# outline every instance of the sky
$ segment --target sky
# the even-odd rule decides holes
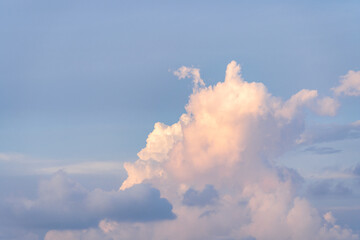
[[[276,240],[319,239],[360,239],[360,76],[360,1],[130,1],[37,1],[5,0],[0,3],[0,239],[45,240],[68,239],[197,239]]]

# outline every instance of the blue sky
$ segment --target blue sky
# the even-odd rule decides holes
[[[294,4],[275,2],[270,3],[230,2],[223,4],[199,2],[167,3],[158,2],[152,3],[109,2],[102,4],[65,1],[56,4],[43,1],[32,3],[21,1],[3,1],[1,9],[2,51],[1,64],[2,68],[1,95],[3,136],[1,145],[6,147],[3,151],[22,152],[41,157],[90,157],[96,155],[101,158],[132,157],[142,145],[138,139],[145,138],[155,121],[173,122],[182,111],[189,93],[189,83],[176,81],[169,70],[174,70],[183,65],[200,67],[204,78],[209,85],[222,79],[225,65],[232,60],[237,60],[243,67],[244,76],[249,80],[263,82],[274,95],[288,97],[302,88],[323,89],[324,94],[337,83],[339,77],[351,69],[358,70],[360,32],[356,31],[359,20],[357,1],[321,3],[306,2]],[[350,103],[341,108],[343,122],[359,120],[359,113]]]
[[[360,71],[360,3],[356,1],[185,1],[102,1],[6,1],[0,1],[0,141],[0,174],[2,191],[0,198],[4,200],[13,196],[42,199],[37,195],[39,182],[54,179],[60,174],[64,179],[71,178],[82,184],[88,197],[96,187],[106,191],[117,190],[126,178],[126,172],[122,167],[123,162],[133,162],[138,159],[137,154],[146,144],[147,137],[158,121],[171,125],[177,122],[193,90],[191,81],[177,79],[173,72],[181,66],[198,68],[207,86],[223,81],[227,64],[234,60],[241,65],[243,78],[249,82],[262,82],[271,94],[285,101],[302,89],[317,89],[319,97],[333,96],[332,88],[339,85],[339,79],[351,70]],[[345,200],[335,196],[327,197],[309,196],[315,207],[320,205],[360,208],[356,203],[360,198],[357,179],[332,179],[328,174],[349,173],[359,164],[359,136],[353,138],[343,137],[336,141],[321,141],[293,148],[278,157],[278,164],[296,169],[305,180],[304,186],[319,181],[313,175],[329,178],[335,182],[330,188],[340,182],[354,193]],[[338,98],[341,105],[335,116],[318,116],[305,109],[305,129],[340,128],[360,120],[360,98],[342,95]],[[16,236],[22,240],[29,231],[42,239],[51,228],[40,231],[18,225],[14,227],[23,229],[24,236]],[[352,227],[356,226],[356,217],[339,213],[339,221]],[[170,199],[155,197],[148,201],[163,201],[175,205]],[[3,230],[0,239],[17,238]],[[206,187],[190,186],[190,190],[200,193]],[[143,187],[141,191],[159,191],[156,189]],[[55,173],[59,169],[63,169],[65,173]],[[171,219],[171,211],[164,215]]]

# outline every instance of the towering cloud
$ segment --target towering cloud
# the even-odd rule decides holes
[[[303,109],[307,108],[320,115],[334,115],[339,105],[335,99],[328,97],[319,98],[316,90],[303,89],[285,101],[271,95],[262,83],[247,82],[242,78],[240,65],[233,61],[227,66],[225,80],[213,86],[206,86],[201,78],[199,69],[184,67],[179,68],[174,74],[180,78],[192,78],[194,86],[184,113],[177,122],[169,126],[160,122],[155,124],[154,129],[147,138],[145,148],[138,153],[139,160],[123,164],[129,176],[122,184],[118,192],[96,194],[98,190],[86,194],[97,207],[109,202],[115,195],[117,200],[127,199],[143,188],[138,184],[147,183],[158,189],[147,188],[145,196],[153,196],[150,204],[144,199],[145,206],[158,206],[157,210],[139,211],[138,219],[130,219],[134,214],[125,215],[128,219],[115,218],[113,212],[123,211],[137,205],[124,201],[130,206],[121,204],[114,208],[107,207],[106,213],[95,219],[99,226],[80,230],[51,230],[45,235],[45,240],[68,239],[102,239],[123,240],[128,239],[187,240],[191,239],[282,240],[354,240],[360,238],[349,229],[339,226],[331,212],[321,214],[305,198],[298,195],[297,190],[303,179],[295,170],[280,166],[275,162],[278,156],[298,145],[329,140],[325,132],[330,135],[330,141],[340,138],[348,138],[348,133],[358,129],[357,122],[347,126],[341,126],[334,132],[322,130],[313,134],[304,131],[305,118]],[[143,218],[162,215],[154,221]],[[169,201],[173,207],[173,214],[169,206]],[[330,187],[330,191],[341,189]]]
[[[334,115],[339,105],[333,98],[319,98],[316,90],[301,90],[286,101],[271,95],[262,83],[247,82],[241,77],[240,65],[233,61],[227,67],[225,81],[212,86],[205,87],[198,69],[183,67],[174,72],[180,79],[187,77],[193,78],[194,90],[185,108],[187,112],[181,116],[178,122],[170,126],[156,122],[153,132],[149,134],[146,147],[138,153],[139,159],[133,163],[126,163],[125,167],[128,173],[128,178],[121,186],[120,191],[142,182],[150,183],[159,189],[162,195],[173,204],[177,219],[152,225],[150,239],[256,239],[260,240],[283,239],[360,239],[350,231],[335,224],[335,220],[329,212],[323,217],[311,206],[307,200],[296,195],[296,188],[299,178],[295,171],[275,166],[275,158],[297,144],[304,129],[304,114],[302,110],[305,106],[322,115]],[[149,226],[143,225],[141,231],[149,231]]]

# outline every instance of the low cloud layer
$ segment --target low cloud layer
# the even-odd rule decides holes
[[[15,198],[8,199],[2,206],[1,212],[3,224],[10,225],[16,225],[28,228],[41,229],[81,229],[91,227],[96,227],[102,219],[108,219],[120,222],[142,222],[155,221],[175,218],[171,204],[165,199],[160,197],[160,191],[147,185],[137,185],[124,191],[105,191],[100,189],[96,189],[92,191],[87,190],[78,183],[70,179],[65,173],[60,171],[55,174],[51,179],[40,182],[37,199]]]
[[[336,125],[334,124],[328,125],[316,126],[306,129],[300,136],[297,140],[297,143],[306,145],[309,144],[321,143],[337,141],[349,139],[356,139],[360,138],[360,120],[349,124]]]
[[[329,154],[333,154],[341,152],[341,150],[332,148],[333,147],[320,147],[312,146],[307,148],[303,151],[310,152],[311,152],[315,154],[321,154],[319,155]]]
[[[336,182],[333,180],[324,179],[326,180],[321,180],[314,182],[310,184],[307,190],[308,194],[315,197],[327,197],[331,196],[336,197],[343,197],[347,195],[351,195],[352,194],[352,190],[342,182]]]

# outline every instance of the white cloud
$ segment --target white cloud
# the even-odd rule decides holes
[[[175,123],[171,127],[159,122],[154,125],[154,129],[149,135],[146,141],[146,148],[142,149],[138,154],[138,157],[142,160],[147,160],[151,159],[160,162],[165,161],[168,157],[168,153],[173,147],[175,143],[182,139],[182,131],[181,122]],[[185,117],[187,115],[184,115],[184,119]]]
[[[322,115],[335,116],[337,112],[337,110],[340,106],[339,102],[335,99],[330,97],[323,97],[325,98],[318,99],[315,105],[314,104],[313,112],[314,110],[317,114]]]
[[[200,70],[196,68],[192,68],[183,66],[181,67],[175,71],[174,70],[174,75],[178,76],[179,79],[190,78],[192,78],[193,79],[194,91],[198,91],[201,87],[205,86],[205,84],[203,80],[201,79],[200,74]]]
[[[318,94],[316,90],[312,90],[304,89],[294,95],[287,101],[284,103],[282,108],[278,110],[280,115],[288,119],[292,119],[293,117],[299,109],[302,106],[307,104],[311,101],[316,98]]]
[[[360,96],[360,71],[354,71],[350,70],[346,75],[341,77],[340,84],[340,85],[332,89],[336,95],[340,95],[343,94],[349,96]]]
[[[136,184],[139,184],[148,179],[159,178],[165,175],[164,171],[161,167],[158,162],[151,160],[145,161],[140,159],[133,163],[126,163],[125,162],[124,167],[128,174],[128,178],[123,182],[119,190],[124,190],[133,186]]]
[[[336,220],[333,216],[331,212],[328,212],[324,214],[324,219],[329,223],[333,225],[335,224]]]
[[[285,102],[269,93],[263,83],[247,82],[242,79],[239,66],[233,61],[227,67],[225,81],[209,87],[196,88],[198,81],[194,80],[195,89],[186,106],[186,112],[177,123],[171,126],[158,123],[148,138],[146,147],[139,153],[139,160],[134,163],[126,163],[125,167],[128,171],[128,180],[123,183],[121,190],[143,181],[150,183],[160,189],[162,195],[170,200],[178,217],[176,220],[159,223],[150,226],[146,225],[138,226],[140,232],[151,232],[151,239],[210,239],[231,238],[240,239],[248,237],[254,237],[259,240],[274,239],[314,239],[318,240],[335,239],[359,239],[350,230],[333,224],[320,216],[317,210],[312,207],[307,200],[297,196],[293,173],[284,174],[286,169],[275,167],[273,162],[275,157],[296,145],[296,141],[304,130],[304,115],[302,109],[307,107],[322,115],[334,115],[338,106],[336,100],[326,97],[318,100],[316,90],[301,90]],[[220,196],[215,205],[211,204],[197,208],[192,206],[183,206],[184,186],[198,192],[208,184],[213,185]],[[175,73],[179,78],[188,77],[192,70],[182,67]],[[197,69],[194,79],[201,79]],[[122,226],[113,227],[115,233]]]

